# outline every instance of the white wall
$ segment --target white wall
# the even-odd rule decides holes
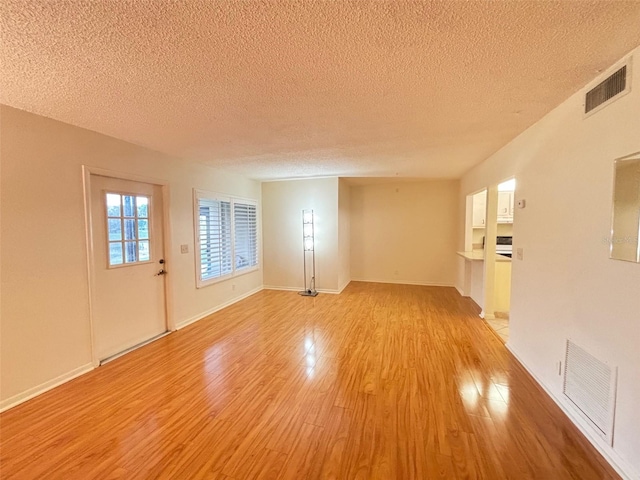
[[[610,234],[614,159],[640,150],[640,71],[635,69],[631,93],[621,98],[594,115],[583,118],[583,99],[586,89],[578,92],[487,160],[466,174],[461,181],[460,201],[473,192],[513,176],[517,179],[516,199],[526,199],[527,207],[514,213],[514,250],[524,248],[524,260],[513,260],[509,347],[552,395],[561,400],[562,379],[557,373],[557,362],[563,358],[566,338],[570,338],[595,355],[619,368],[615,440],[613,449],[595,440],[601,450],[631,475],[639,475],[640,469],[640,336],[640,264],[610,260],[607,239]],[[634,67],[640,65],[640,49],[635,49],[633,61]],[[462,207],[459,213],[460,226],[465,221]],[[464,238],[460,232],[458,247],[463,248]],[[458,278],[457,284],[462,285],[465,278]]]
[[[350,215],[351,203],[350,199],[351,195],[351,190],[349,185],[345,179],[339,179],[338,214],[339,259],[339,279],[338,283],[340,292],[346,287],[351,280],[351,269],[350,250],[351,234]]]
[[[266,182],[262,185],[263,238],[264,262],[264,283],[266,288],[278,288],[303,289],[302,209],[313,209],[315,218],[316,277],[318,290],[338,291],[340,270],[338,228],[338,178],[327,178]]]
[[[453,285],[456,277],[456,246],[459,182],[450,180],[434,180],[430,181],[400,182],[365,185],[352,185],[351,190],[351,275],[353,280],[380,282],[415,284]]]
[[[169,181],[172,247],[167,267],[173,288],[170,313],[178,324],[197,318],[206,312],[262,286],[262,270],[201,289],[195,289],[194,238],[192,192],[193,187],[260,200],[260,186],[258,182],[219,172],[207,167],[186,162],[93,132],[8,107],[0,108],[1,162],[1,233],[2,239],[1,264],[1,369],[0,406],[11,403],[25,393],[91,364],[87,268],[81,165],[95,167]],[[181,255],[179,245],[188,243],[191,254]]]

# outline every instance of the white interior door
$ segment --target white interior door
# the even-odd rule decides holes
[[[164,282],[164,270],[163,213],[162,186],[95,175],[91,175],[93,259],[93,270],[92,309],[96,355],[99,360],[103,360],[163,333],[167,330]]]

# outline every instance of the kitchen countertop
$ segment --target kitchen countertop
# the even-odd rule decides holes
[[[484,261],[484,250],[472,250],[474,251],[469,251],[455,252],[467,260],[474,261]],[[511,262],[512,259],[508,257],[502,255],[496,254],[496,262]]]

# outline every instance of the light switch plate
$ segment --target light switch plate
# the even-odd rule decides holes
[[[517,248],[516,251],[516,255],[518,260],[523,260],[523,248]]]
[[[180,246],[180,250],[182,254],[186,254],[189,253],[189,248],[188,244],[183,244]]]

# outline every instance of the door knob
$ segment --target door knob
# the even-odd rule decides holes
[[[164,275],[167,273],[164,269],[162,269],[156,274],[155,275],[155,276],[159,276]]]

